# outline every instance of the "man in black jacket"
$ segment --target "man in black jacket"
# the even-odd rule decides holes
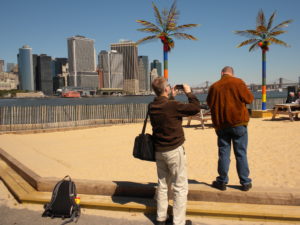
[[[189,225],[193,223],[189,220],[185,220],[188,189],[188,185],[186,165],[186,158],[183,144],[185,140],[184,133],[182,126],[182,118],[185,117],[197,114],[200,110],[200,104],[196,96],[191,91],[190,87],[187,85],[183,85],[183,90],[188,98],[189,103],[186,104],[175,100],[170,100],[168,96],[172,92],[175,96],[175,90],[168,85],[167,80],[162,77],[157,77],[152,83],[152,87],[157,96],[151,104],[150,109],[150,117],[153,133],[154,144],[156,153],[156,159],[158,179],[158,186],[156,195],[157,201],[157,225],[166,225],[168,204],[168,187],[173,186],[174,201],[173,210],[173,225]]]

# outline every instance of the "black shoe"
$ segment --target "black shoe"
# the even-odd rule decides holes
[[[166,225],[166,221],[156,221],[156,225]]]
[[[192,221],[190,220],[186,220],[186,221],[185,225],[192,225]]]
[[[166,221],[166,225],[173,225],[173,215],[168,215],[168,217]]]
[[[249,184],[243,184],[241,190],[244,191],[249,191],[252,187],[252,183],[247,183]]]
[[[212,186],[213,187],[223,191],[227,190],[226,189],[226,184],[221,182],[215,181],[213,181]]]

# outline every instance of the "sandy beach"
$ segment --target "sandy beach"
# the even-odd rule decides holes
[[[132,151],[134,138],[142,130],[142,123],[129,124],[65,131],[25,134],[6,134],[0,135],[0,147],[42,177],[56,177],[61,178],[68,174],[73,178],[115,181],[127,181],[147,183],[157,181],[155,163],[142,161],[132,157]],[[269,118],[257,119],[252,118],[248,126],[249,138],[248,157],[250,169],[250,176],[253,180],[253,184],[258,187],[296,188],[300,186],[300,140],[300,121],[278,120],[272,122]],[[207,127],[203,130],[199,127],[193,126],[199,122],[192,121],[192,127],[184,127],[186,141],[184,145],[186,150],[188,166],[188,177],[192,181],[211,183],[217,175],[217,139],[214,129]],[[235,168],[235,159],[232,151],[229,178],[229,185],[240,185]],[[151,134],[151,124],[147,128],[147,132]],[[186,126],[186,121],[182,124]]]

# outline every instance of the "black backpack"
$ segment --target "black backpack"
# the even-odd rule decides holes
[[[54,217],[63,218],[72,218],[69,220],[64,222],[62,225],[65,224],[72,222],[76,218],[76,222],[78,221],[80,214],[80,208],[79,204],[76,204],[75,199],[77,194],[76,192],[76,188],[75,183],[71,180],[70,176],[66,176],[60,181],[56,184],[52,193],[52,197],[50,202],[45,204],[44,207],[45,211],[42,215],[43,217],[47,217],[56,218]]]

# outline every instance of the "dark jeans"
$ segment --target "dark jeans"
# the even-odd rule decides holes
[[[235,127],[231,127],[218,130],[216,132],[218,136],[219,159],[218,162],[218,170],[219,176],[215,179],[219,182],[225,183],[227,184],[229,179],[228,178],[228,173],[230,162],[231,140],[233,144],[234,153],[236,160],[236,167],[238,175],[240,180],[240,184],[246,184],[251,183],[251,179],[248,178],[249,174],[249,169],[248,165],[247,154],[248,134],[246,126],[239,126]]]

